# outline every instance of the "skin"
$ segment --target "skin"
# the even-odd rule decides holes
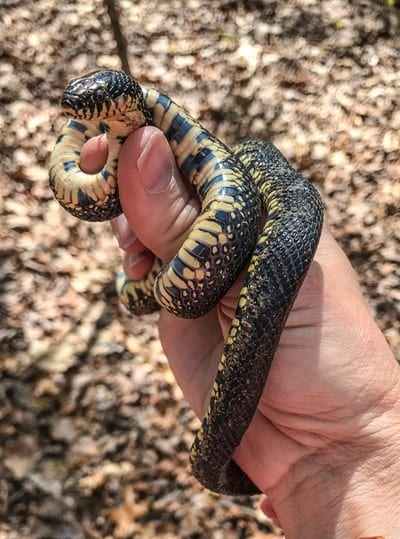
[[[261,508],[285,530],[286,539],[353,538],[382,535],[387,539],[396,539],[400,532],[400,513],[397,506],[400,493],[400,389],[399,367],[382,334],[369,312],[350,263],[325,226],[315,258],[286,324],[256,415],[233,458],[266,495]],[[198,214],[200,206],[193,193],[182,180],[167,143],[160,132],[152,127],[144,127],[130,135],[122,147],[118,171],[120,196],[124,214],[111,224],[121,247],[125,252],[124,268],[131,279],[140,279],[151,267],[153,252],[166,262],[176,253]],[[199,416],[204,412],[226,335],[233,315],[241,283],[240,278],[216,309],[196,321],[180,319],[164,311],[160,313],[159,330],[160,338],[172,370],[188,401]],[[81,167],[89,173],[101,168],[107,152],[107,141],[101,137],[88,142],[82,152]]]

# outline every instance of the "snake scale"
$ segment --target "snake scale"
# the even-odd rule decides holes
[[[259,490],[232,458],[255,413],[288,314],[315,253],[321,231],[323,216],[322,204],[316,189],[289,165],[287,161],[272,144],[262,141],[247,141],[231,150],[211,134],[165,94],[143,86],[121,71],[101,70],[70,81],[61,100],[62,111],[69,117],[58,138],[50,163],[50,184],[57,199],[63,207],[78,218],[93,221],[109,220],[121,213],[117,184],[117,164],[121,145],[129,133],[143,125],[154,125],[164,132],[183,176],[196,190],[201,203],[201,212],[192,230],[174,258],[164,266],[158,259],[145,279],[133,283],[122,272],[117,279],[117,289],[124,304],[135,314],[151,313],[161,306],[181,317],[196,318],[211,310],[221,299],[248,263],[248,269],[218,368],[208,407],[192,447],[191,460],[193,473],[204,486],[215,492],[229,494],[258,494]],[[79,167],[80,151],[86,140],[100,133],[106,133],[109,146],[108,159],[102,170],[95,174],[86,174]]]

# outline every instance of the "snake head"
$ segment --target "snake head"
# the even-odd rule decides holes
[[[99,121],[108,120],[123,120],[142,109],[143,97],[140,85],[133,79],[122,71],[110,70],[95,71],[70,81],[61,100],[61,106],[65,115],[74,119]]]

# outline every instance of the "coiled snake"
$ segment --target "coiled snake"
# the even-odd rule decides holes
[[[142,86],[122,72],[107,70],[92,73],[69,82],[60,104],[69,118],[58,139],[50,162],[50,184],[57,199],[63,207],[78,218],[93,221],[109,220],[121,213],[117,184],[117,166],[120,147],[127,135],[140,126],[151,124],[162,130],[168,140],[180,170],[196,190],[201,203],[202,211],[188,237],[174,258],[165,267],[158,259],[146,278],[139,282],[130,281],[123,273],[118,276],[117,289],[124,304],[135,314],[149,313],[162,306],[178,316],[189,318],[199,317],[213,308],[226,293],[247,263],[247,273],[216,376],[207,412],[192,447],[191,458],[193,473],[204,486],[216,492],[231,494],[255,494],[260,491],[235,463],[232,457],[251,421],[257,407],[285,321],[313,257],[319,239],[323,216],[322,204],[315,188],[290,166],[278,150],[267,142],[246,141],[232,151],[189,116],[187,112],[162,93]],[[109,152],[105,167],[97,174],[86,174],[78,167],[81,147],[91,137],[104,132],[108,135]],[[262,211],[266,220],[259,233]]]

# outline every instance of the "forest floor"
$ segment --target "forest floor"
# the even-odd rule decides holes
[[[66,214],[53,199],[47,180],[49,156],[62,122],[57,104],[68,79],[99,67],[120,68],[109,20],[101,0],[60,2],[4,0],[0,9],[0,123],[2,136],[0,146],[0,539],[162,538],[270,538],[282,535],[261,512],[258,499],[219,497],[204,490],[189,473],[188,452],[199,422],[183,400],[157,338],[156,316],[134,320],[118,306],[113,280],[122,258],[108,225],[83,223]],[[143,84],[154,86],[169,94],[230,146],[246,138],[267,138],[276,144],[296,168],[317,185],[325,203],[327,220],[358,274],[368,305],[395,353],[400,356],[400,229],[399,225],[400,173],[400,7],[384,0],[222,0],[214,3],[203,0],[121,0],[122,21],[128,44],[131,70]]]

